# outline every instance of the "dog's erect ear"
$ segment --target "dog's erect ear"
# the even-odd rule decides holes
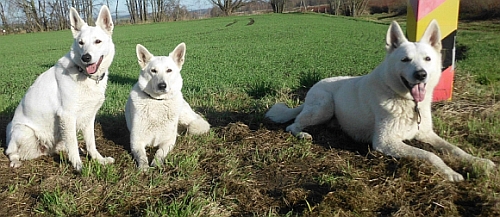
[[[408,41],[405,36],[400,26],[399,25],[396,21],[392,21],[392,22],[387,32],[386,39],[386,49],[388,53],[392,52],[394,50],[399,47],[402,43],[404,43]]]
[[[70,13],[70,21],[72,33],[74,38],[76,38],[79,32],[81,31],[82,27],[86,26],[87,25],[84,21],[79,15],[76,9],[72,7],[71,6]]]
[[[441,39],[441,35],[439,25],[438,23],[434,18],[427,27],[420,41],[421,42],[430,44],[436,51],[440,52],[442,48]]]
[[[184,42],[183,42],[176,46],[176,48],[168,55],[173,58],[174,62],[178,65],[179,68],[182,68],[182,66],[184,63],[186,50],[186,46]]]
[[[141,69],[143,69],[151,59],[153,56],[145,47],[140,44],[137,44],[136,47],[136,52],[138,60],[139,66],[140,64]]]
[[[100,12],[96,22],[96,26],[98,26],[104,30],[108,35],[112,35],[112,34],[114,27],[111,14],[107,6],[105,5],[103,5],[100,10]]]

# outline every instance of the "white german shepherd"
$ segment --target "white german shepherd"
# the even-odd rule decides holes
[[[144,170],[148,168],[148,159],[145,148],[148,146],[159,147],[151,164],[151,167],[160,166],[169,152],[174,146],[179,128],[182,130],[186,129],[188,134],[203,134],[209,131],[210,125],[199,115],[193,111],[189,104],[185,101],[181,92],[183,81],[180,72],[184,63],[186,47],[184,43],[180,43],[168,56],[155,56],[149,52],[146,48],[139,44],[136,47],[136,52],[141,71],[137,82],[132,89],[126,105],[125,112],[127,126],[130,132],[131,151],[138,165],[138,168]]]
[[[409,42],[405,37],[400,27],[396,22],[392,22],[388,30],[386,38],[386,46],[387,52],[385,60],[374,70],[369,74],[358,77],[334,77],[321,80],[310,89],[306,96],[304,105],[292,109],[281,103],[277,103],[266,113],[266,117],[275,122],[284,123],[296,118],[294,122],[285,129],[298,137],[312,139],[311,134],[301,131],[306,127],[327,122],[334,117],[346,133],[358,141],[371,142],[375,150],[394,157],[414,157],[426,160],[436,167],[449,181],[463,181],[463,176],[450,168],[436,154],[405,144],[404,140],[416,139],[430,144],[444,152],[450,153],[466,161],[483,163],[489,168],[494,167],[494,163],[490,160],[474,157],[439,137],[432,129],[431,103],[433,90],[439,80],[441,73],[441,50],[440,31],[437,23],[434,19],[427,28],[421,40],[416,43]]]
[[[10,167],[21,167],[21,160],[29,160],[43,155],[52,154],[62,150],[67,151],[69,160],[77,171],[82,171],[82,162],[79,155],[77,132],[81,130],[85,141],[88,154],[102,164],[114,163],[114,159],[110,157],[105,158],[97,151],[94,133],[94,123],[96,114],[105,99],[105,93],[108,77],[108,68],[112,62],[115,52],[114,45],[111,37],[113,29],[112,17],[108,8],[103,5],[96,22],[96,27],[88,26],[80,17],[75,9],[71,7],[70,14],[71,29],[74,39],[71,51],[61,58],[52,68],[40,75],[26,93],[16,110],[13,119],[7,127],[7,146],[6,153],[11,161]]]

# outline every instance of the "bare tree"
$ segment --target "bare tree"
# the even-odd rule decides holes
[[[210,0],[210,2],[216,6],[222,11],[225,16],[231,15],[234,11],[245,5],[248,1],[249,0]]]
[[[367,6],[369,0],[342,0],[342,3],[344,11],[344,15],[349,16],[358,16],[362,14],[365,10]]]
[[[53,0],[53,2],[49,2],[49,11],[50,9],[49,15],[50,19],[49,20],[50,24],[49,29],[52,30],[60,30],[69,28],[69,23],[67,19],[68,15],[69,1],[67,0]]]
[[[163,0],[150,0],[151,10],[151,15],[153,22],[159,22],[166,21],[166,8],[165,1]]]
[[[11,30],[9,23],[9,21],[6,15],[3,4],[2,3],[1,1],[0,4],[0,18],[2,22],[3,26],[3,30],[7,30],[5,31],[10,32]]]
[[[147,21],[148,9],[147,4],[147,0],[126,0],[126,5],[128,9],[130,16],[130,22],[133,23],[143,22]]]
[[[45,29],[43,23],[45,23],[41,18],[39,15],[39,11],[36,9],[38,8],[34,0],[17,0],[17,4],[25,15],[26,17],[26,23],[27,27],[26,30],[30,32],[33,31],[44,31]]]
[[[134,0],[126,0],[126,6],[127,6],[130,17],[130,22],[133,23],[137,23],[138,21],[138,13],[137,2]]]
[[[337,15],[341,15],[341,10],[342,4],[341,4],[343,0],[328,0],[329,6],[330,4],[331,14]]]
[[[179,0],[150,0],[151,9],[151,16],[154,22],[172,21],[181,20],[187,19],[189,16],[189,12],[186,7],[181,5]]]
[[[115,11],[115,23],[118,23],[118,10],[119,0],[116,0]]]
[[[142,20],[143,22],[147,21],[148,12],[147,9],[147,0],[142,0],[142,11],[141,9],[142,13],[141,12],[142,16]]]
[[[274,13],[283,13],[284,8],[286,1],[287,0],[270,0],[269,3],[270,3]]]

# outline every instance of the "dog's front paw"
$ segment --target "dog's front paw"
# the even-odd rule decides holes
[[[73,163],[73,167],[75,168],[76,172],[80,173],[82,171],[83,165],[81,161],[79,162]]]
[[[145,173],[146,172],[147,172],[151,169],[153,168],[151,167],[146,163],[146,164],[137,165],[139,166],[137,167],[138,169],[139,170]]]
[[[304,132],[300,132],[295,136],[300,139],[310,140],[314,139],[311,137],[313,136],[308,133]]]
[[[99,163],[103,165],[110,164],[114,163],[115,162],[114,158],[110,157],[106,157],[101,159],[100,158]]]
[[[455,182],[459,182],[464,180],[463,176],[460,174],[452,170],[444,173],[445,177],[448,181]]]
[[[10,163],[10,167],[15,168],[17,168],[21,166],[22,164],[23,163],[19,160],[12,160]]]
[[[154,168],[158,167],[158,168],[162,167],[163,163],[164,163],[163,159],[159,159],[155,158],[155,160],[154,158],[150,164],[151,167],[156,167]]]
[[[489,171],[490,170],[494,169],[496,167],[495,163],[488,159],[482,158],[477,157],[475,160],[476,161],[475,163],[476,165],[485,169]]]

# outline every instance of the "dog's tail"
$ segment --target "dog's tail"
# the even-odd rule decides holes
[[[286,104],[282,103],[276,103],[265,115],[265,117],[270,119],[271,120],[276,123],[285,123],[295,118],[302,111],[303,107],[303,105],[301,105],[295,108],[289,108]]]

